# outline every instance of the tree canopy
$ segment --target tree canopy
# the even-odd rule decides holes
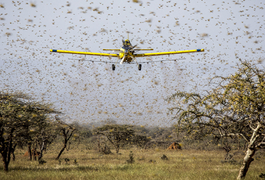
[[[0,92],[0,100],[1,104],[0,115],[0,152],[2,156],[5,171],[8,171],[8,165],[10,161],[10,156],[12,152],[14,152],[15,147],[18,143],[22,145],[26,143],[31,144],[34,139],[37,140],[37,134],[43,132],[42,130],[47,123],[47,115],[53,113],[60,113],[53,109],[51,105],[34,101],[31,97],[25,94],[21,93],[16,93]]]
[[[173,113],[176,112],[175,117],[177,120],[178,127],[187,129],[189,133],[195,133],[202,130],[204,134],[214,134],[215,136],[226,137],[234,137],[234,136],[242,138],[248,143],[248,149],[238,176],[238,180],[244,178],[248,170],[249,165],[253,161],[253,157],[256,151],[261,147],[265,145],[265,122],[264,118],[265,110],[265,72],[259,69],[253,65],[247,62],[242,62],[236,73],[228,77],[215,77],[214,80],[218,80],[217,87],[202,95],[196,93],[178,92],[172,95],[168,100],[172,101],[176,100],[179,105],[170,109]]]
[[[120,147],[129,142],[131,142],[133,137],[134,137],[135,131],[133,130],[133,126],[127,125],[119,125],[113,124],[111,125],[104,125],[100,127],[99,127],[94,130],[95,134],[106,136],[109,141],[115,148],[117,154],[119,151]]]

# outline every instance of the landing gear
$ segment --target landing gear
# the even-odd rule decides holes
[[[116,65],[112,64],[112,70],[115,71],[115,66]]]
[[[138,70],[141,71],[142,65],[140,63],[138,66]]]

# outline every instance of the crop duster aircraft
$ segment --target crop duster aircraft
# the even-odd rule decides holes
[[[138,63],[137,64],[136,57],[156,56],[164,55],[177,54],[187,53],[202,52],[205,50],[203,49],[196,49],[190,50],[174,51],[164,52],[144,53],[135,53],[138,51],[143,51],[154,50],[152,49],[140,49],[136,47],[138,45],[132,46],[128,36],[128,39],[124,40],[122,40],[123,46],[119,49],[102,49],[105,51],[113,51],[117,53],[106,53],[88,52],[72,51],[66,50],[62,50],[50,49],[50,52],[64,53],[75,54],[85,55],[102,56],[114,57],[118,57],[118,60],[120,60],[120,64],[126,63],[130,64],[135,63],[138,65],[138,70],[141,70],[142,65]],[[88,60],[94,62],[99,62],[114,63],[116,62],[102,61],[98,61]],[[112,64],[112,69],[114,72],[115,68],[115,64]],[[140,62],[142,63],[146,63],[153,62],[155,61],[149,61],[145,62]]]

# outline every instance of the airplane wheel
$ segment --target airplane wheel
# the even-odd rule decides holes
[[[138,66],[138,70],[141,71],[141,69],[142,65],[140,63]]]
[[[115,65],[113,63],[112,65],[112,69],[114,72],[115,68]]]

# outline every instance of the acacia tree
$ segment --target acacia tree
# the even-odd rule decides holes
[[[148,142],[150,142],[151,139],[149,138],[145,135],[135,134],[132,139],[132,143],[142,148],[144,148]]]
[[[134,136],[135,131],[134,131],[132,126],[128,125],[119,125],[113,124],[115,125],[104,125],[101,127],[99,127],[94,130],[94,134],[106,136],[109,141],[114,147],[116,149],[116,153],[118,153],[121,146],[122,146],[130,142]]]
[[[25,119],[25,123],[23,125],[23,129],[20,134],[22,142],[22,144],[27,146],[29,156],[29,160],[33,160],[32,159],[33,156],[35,161],[36,159],[37,154],[36,149],[38,145],[39,135],[40,137],[43,133],[43,130],[48,122],[46,122],[47,116],[45,115],[41,112],[37,110],[37,111],[33,108],[29,106],[27,110],[24,111],[25,113],[23,117]],[[32,112],[33,114],[31,118],[31,116]]]
[[[45,121],[47,114],[54,113],[58,112],[50,107],[50,105],[33,101],[30,97],[22,93],[10,93],[0,92],[0,101],[1,105],[0,114],[0,153],[1,153],[4,166],[4,169],[7,173],[10,160],[11,153],[14,153],[17,144],[21,144],[27,141],[29,134],[33,132],[38,132],[38,127],[41,126],[41,122]]]
[[[237,178],[238,179],[243,179],[246,175],[255,153],[258,149],[265,145],[265,122],[264,118],[265,110],[265,72],[246,62],[242,62],[242,63],[238,70],[235,74],[228,77],[215,77],[219,79],[218,86],[211,91],[204,95],[200,95],[194,93],[178,92],[174,94],[168,99],[169,101],[178,100],[179,105],[170,109],[172,112],[176,112],[176,118],[178,123],[178,127],[185,128],[191,133],[202,130],[207,129],[206,133],[221,137],[239,137],[244,139],[248,144],[245,156]]]
[[[57,157],[56,156],[56,160],[58,160],[65,149],[66,149],[67,145],[67,144],[75,131],[76,131],[76,128],[75,127],[68,124],[67,124],[61,120],[58,116],[55,116],[56,121],[57,123],[56,127],[61,135],[62,135],[64,140],[63,141],[63,147],[60,151]]]
[[[43,152],[44,150],[46,151],[47,146],[51,144],[57,136],[56,125],[54,122],[49,119],[42,123],[42,124],[39,129],[39,133],[37,134],[36,135],[36,139],[34,141],[37,145],[39,148],[40,152],[38,158],[39,161],[43,156]]]

